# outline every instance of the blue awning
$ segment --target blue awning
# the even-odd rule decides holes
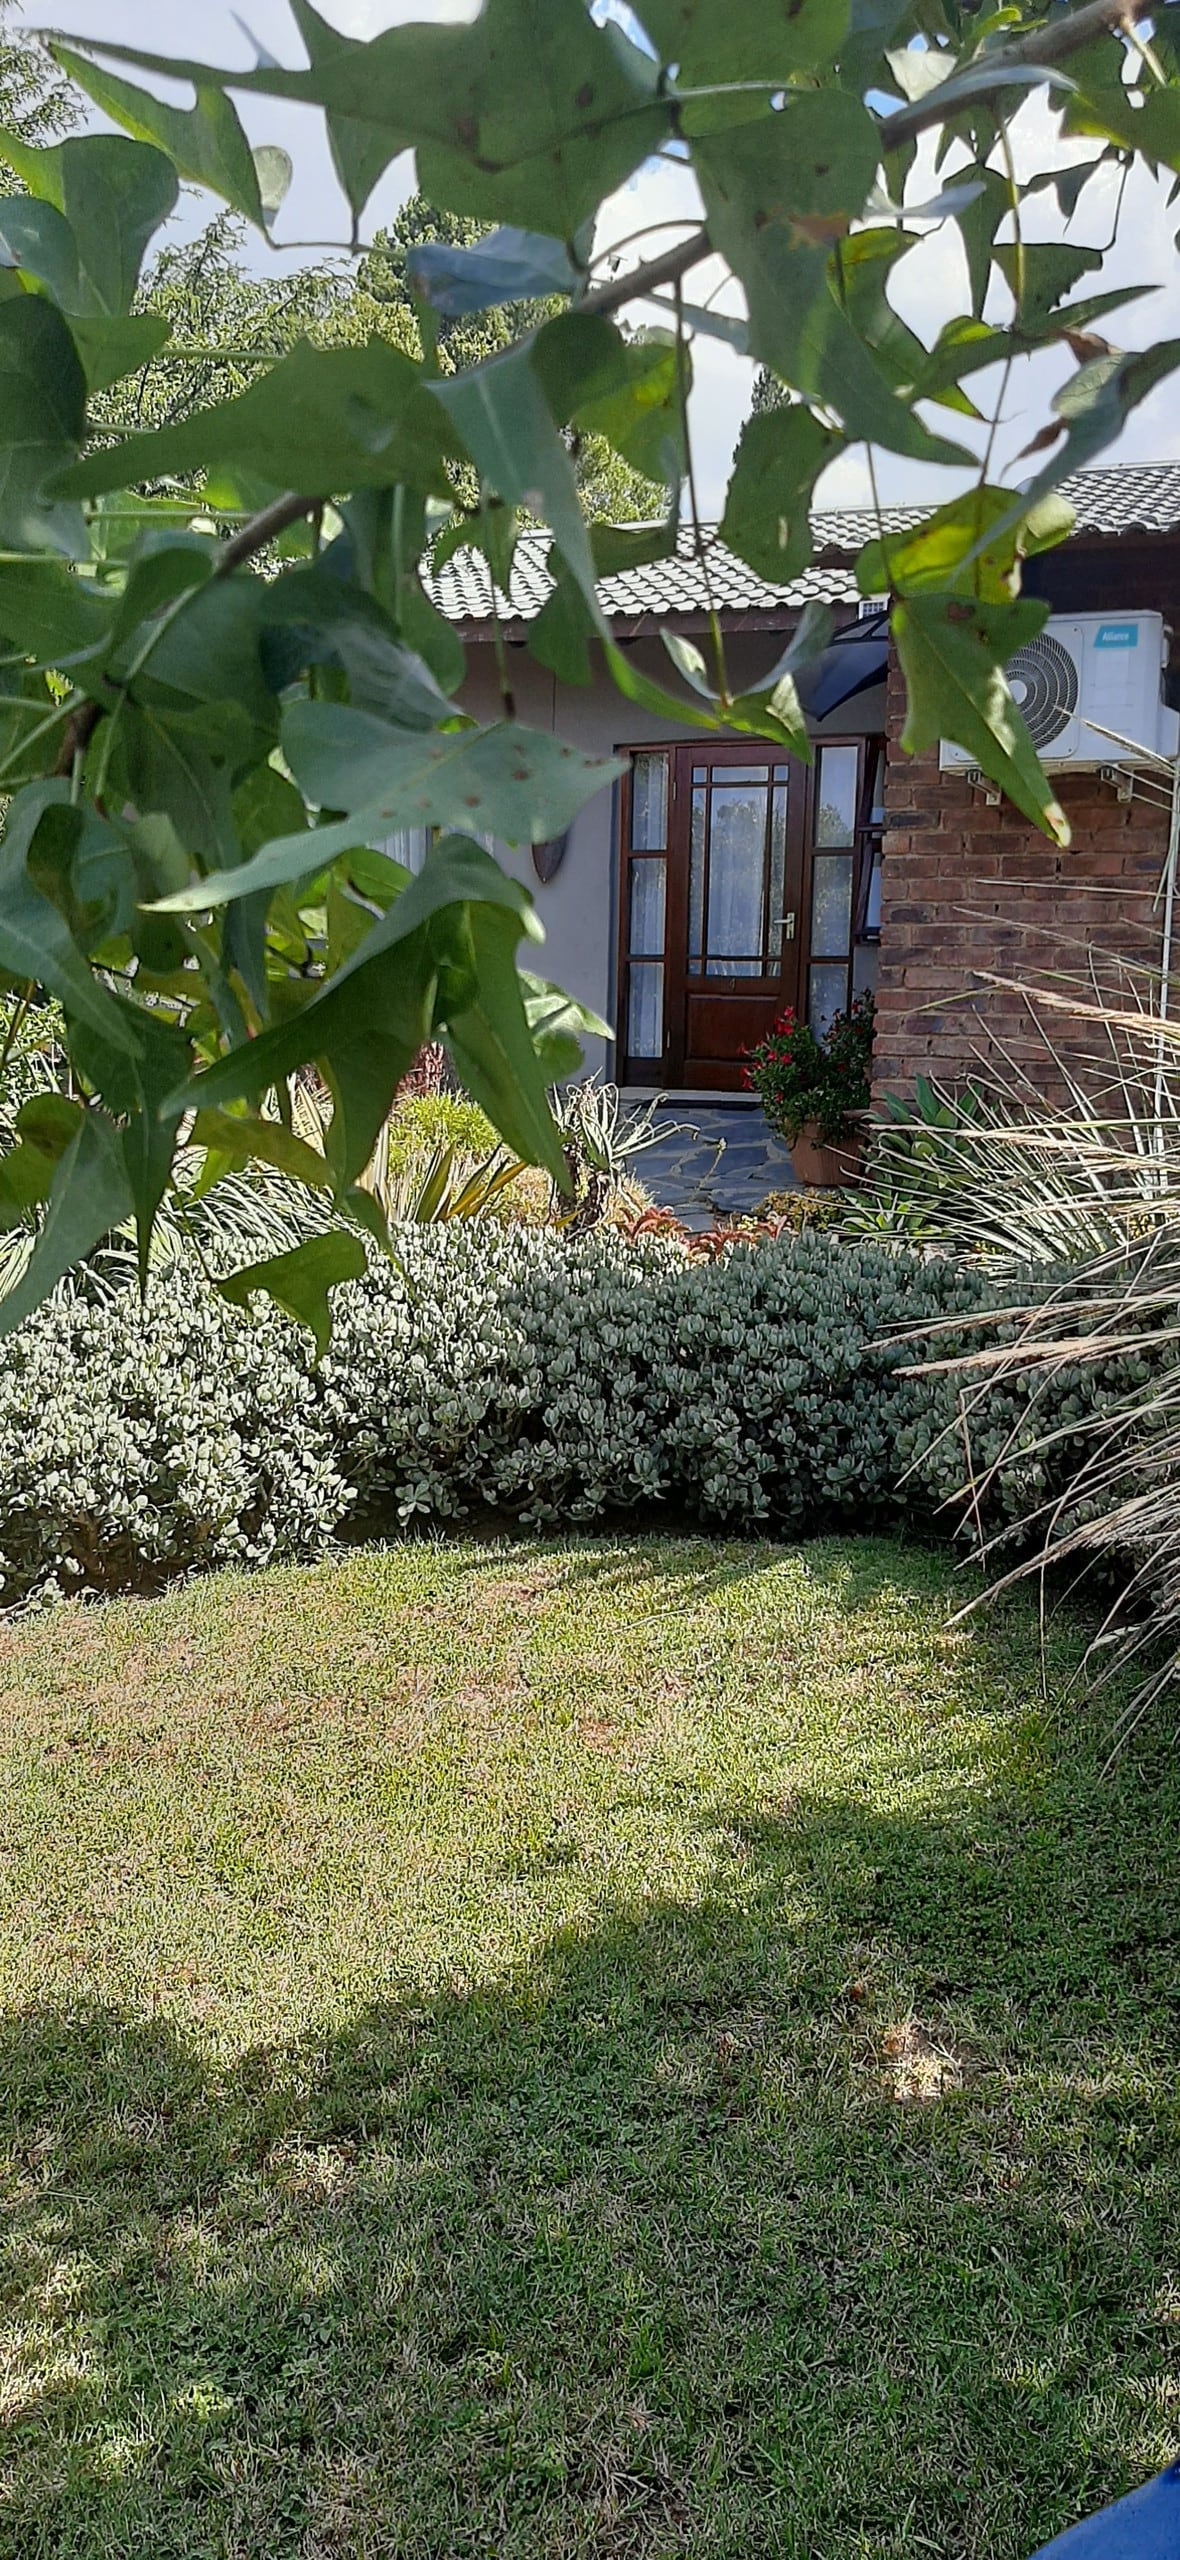
[[[888,614],[886,610],[849,625],[838,634],[813,667],[799,679],[800,700],[806,715],[820,720],[854,697],[884,680],[889,654]]]

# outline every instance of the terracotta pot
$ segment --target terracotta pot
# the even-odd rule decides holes
[[[843,1139],[834,1143],[823,1141],[819,1135],[818,1123],[813,1120],[804,1123],[789,1150],[797,1180],[801,1186],[824,1188],[843,1187],[857,1180],[863,1165],[866,1142],[864,1130],[853,1124]]]

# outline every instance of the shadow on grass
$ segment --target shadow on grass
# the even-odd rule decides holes
[[[502,1560],[506,1574],[527,1580],[531,1571],[559,1563],[561,1587],[634,1598],[650,1586],[676,1586],[689,1602],[742,1585],[788,1557],[802,1555],[828,1606],[836,1601],[851,1616],[885,1593],[914,1601],[946,1599],[948,1560],[947,1541],[879,1529],[854,1540],[845,1530],[803,1540],[776,1535],[742,1536],[721,1525],[707,1532],[695,1522],[660,1519],[637,1526],[622,1518],[576,1536],[539,1531],[531,1539],[518,1522],[498,1518],[480,1526],[466,1521],[453,1533],[433,1527],[422,1533],[423,1542],[437,1547],[454,1577],[487,1575]],[[951,1593],[956,1607],[984,1591],[979,1568],[963,1556]],[[393,1554],[406,1541],[370,1535],[366,1544]]]
[[[1180,2175],[1175,2116],[1180,1921],[1174,1859],[1178,1785],[1164,1754],[1126,1762],[1113,1789],[1068,1751],[1024,1788],[980,1784],[936,1820],[884,1819],[857,1802],[798,1799],[779,1821],[733,1813],[731,1852],[708,1901],[650,1901],[563,1936],[504,1984],[364,2014],[337,2033],[255,2050],[225,2074],[174,2028],[100,2007],[9,2016],[0,2032],[0,2107],[9,2191],[3,2252],[10,2359],[0,2532],[4,2560],[362,2560],[784,2554],[791,2560],[1012,2560],[1167,2457]]]

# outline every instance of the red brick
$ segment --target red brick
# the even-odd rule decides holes
[[[1092,774],[1060,776],[1059,792],[1074,834],[1070,849],[1057,848],[1006,803],[993,806],[958,773],[941,773],[935,751],[907,760],[895,746],[904,714],[904,689],[895,663],[889,677],[891,744],[886,773],[886,827],[879,988],[878,1085],[902,1091],[923,1066],[951,1085],[992,1070],[1008,1081],[1011,1062],[1046,1095],[1054,1090],[1053,1057],[1037,1026],[1042,1020],[1053,1049],[1077,1062],[1094,1059],[1096,1074],[1109,1081],[1110,1067],[1094,1025],[1056,1009],[1035,1010],[1036,985],[1093,999],[1092,971],[1125,1002],[1134,986],[1147,994],[1159,951],[1163,916],[1154,901],[1166,845],[1166,817],[1141,803],[1123,804]],[[987,983],[988,973],[1027,985],[1029,996]]]

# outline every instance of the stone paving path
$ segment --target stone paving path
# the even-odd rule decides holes
[[[734,1104],[691,1103],[662,1106],[657,1118],[668,1134],[635,1161],[636,1174],[658,1205],[672,1210],[685,1224],[699,1231],[717,1219],[749,1214],[757,1209],[769,1191],[796,1187],[788,1149],[771,1132],[756,1101],[735,1100]]]

